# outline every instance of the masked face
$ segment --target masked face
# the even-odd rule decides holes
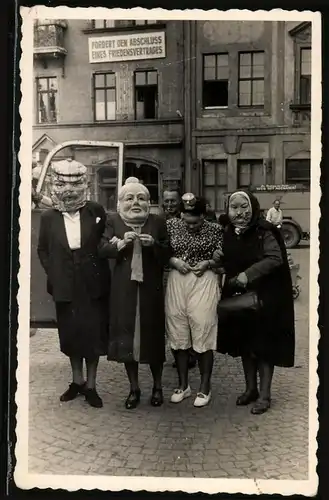
[[[252,212],[251,205],[248,199],[244,196],[238,194],[230,198],[229,205],[229,211],[228,213],[230,221],[237,227],[246,227],[251,220],[252,216]]]
[[[147,219],[150,210],[149,205],[149,200],[147,194],[142,190],[140,188],[138,184],[133,185],[127,189],[119,203],[119,211],[122,216],[126,219],[133,222],[141,222]]]
[[[71,212],[76,211],[84,205],[87,199],[88,188],[87,177],[86,175],[77,175],[73,176],[67,175],[62,175],[54,173],[52,176],[52,181],[51,196],[54,207],[60,211],[65,212]]]

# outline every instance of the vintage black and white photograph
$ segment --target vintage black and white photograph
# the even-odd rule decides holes
[[[21,72],[20,231],[19,309],[15,483],[21,488],[79,489],[249,493],[315,494],[317,489],[317,429],[318,280],[321,137],[321,19],[318,13],[291,11],[197,11],[48,7],[22,8]]]

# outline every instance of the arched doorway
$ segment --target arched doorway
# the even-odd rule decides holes
[[[151,205],[159,205],[160,192],[161,186],[160,174],[159,170],[157,166],[149,162],[142,160],[126,159],[124,166],[124,181],[129,177],[137,177],[148,189],[150,193],[151,199]]]
[[[99,202],[106,210],[111,211],[116,210],[117,184],[117,164],[116,160],[108,160],[103,162],[98,167],[92,189],[92,198]],[[123,176],[123,184],[128,177],[136,177],[147,187],[150,192],[151,200],[151,205],[158,206],[160,202],[161,182],[161,175],[158,166],[153,163],[143,159],[127,158],[124,163]]]

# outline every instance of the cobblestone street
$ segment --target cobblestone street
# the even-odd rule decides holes
[[[136,411],[127,411],[124,407],[128,386],[123,366],[102,359],[99,366],[98,391],[104,402],[103,409],[92,409],[81,397],[69,403],[59,403],[59,397],[70,381],[70,370],[67,358],[59,352],[56,330],[40,330],[31,338],[30,363],[29,466],[29,472],[47,474],[131,475],[185,477],[282,479],[307,479],[308,469],[308,282],[309,248],[302,248],[291,252],[295,262],[301,265],[301,296],[295,301],[296,313],[296,363],[293,369],[276,369],[273,383],[271,411],[261,416],[252,416],[248,407],[235,407],[236,396],[244,389],[242,369],[239,359],[216,355],[212,386],[213,398],[208,408],[198,409],[193,407],[194,396],[177,405],[170,404],[169,398],[176,385],[176,371],[172,367],[172,356],[168,354],[163,376],[165,403],[160,409],[151,407],[148,401],[152,384],[148,368],[141,367],[142,402]],[[195,394],[198,384],[198,369],[191,371],[191,387]]]

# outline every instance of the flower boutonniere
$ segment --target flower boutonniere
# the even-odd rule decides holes
[[[100,222],[101,218],[100,217],[96,217],[96,224],[98,224]]]

